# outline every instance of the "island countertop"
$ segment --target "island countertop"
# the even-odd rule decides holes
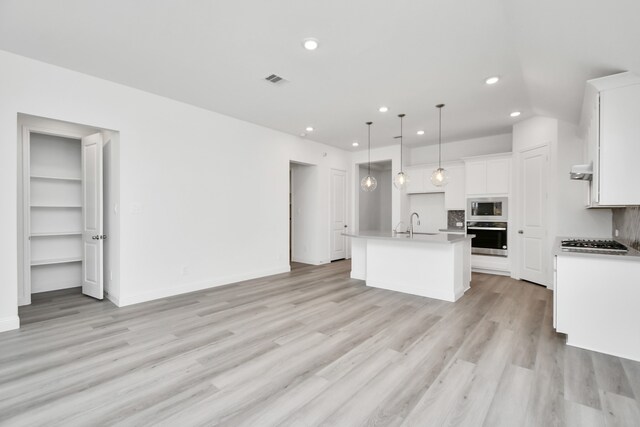
[[[472,239],[476,235],[466,235],[450,233],[434,233],[430,234],[414,233],[413,238],[407,233],[401,233],[374,231],[361,231],[363,232],[353,233],[346,232],[341,235],[354,238],[384,240],[401,242],[420,243],[431,243],[450,244]]]

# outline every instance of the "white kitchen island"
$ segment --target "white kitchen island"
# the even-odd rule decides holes
[[[414,234],[412,238],[407,234],[397,234],[390,232],[362,232],[358,233],[343,233],[352,239],[351,253],[352,259],[351,277],[366,281],[367,286],[380,288],[453,302],[460,298],[470,286],[471,276],[471,235],[441,233],[435,234]]]

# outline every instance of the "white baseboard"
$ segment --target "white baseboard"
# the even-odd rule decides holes
[[[294,262],[312,265],[320,265],[328,263],[326,262],[320,261],[312,259],[301,258],[297,257],[292,257],[291,261]]]
[[[12,330],[19,329],[20,325],[19,315],[14,315],[16,316],[12,316],[1,318],[0,319],[0,332],[3,332]]]
[[[209,280],[187,283],[132,295],[120,295],[117,305],[121,307],[173,296],[187,293],[216,287],[243,281],[284,273],[291,271],[289,265],[286,265],[270,269],[222,277],[213,278]]]
[[[497,275],[506,276],[511,276],[511,273],[508,271],[497,270],[482,268],[472,267],[472,272],[480,273]]]

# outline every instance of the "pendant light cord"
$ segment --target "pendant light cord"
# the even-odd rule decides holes
[[[402,174],[403,170],[403,120],[404,114],[400,114],[399,116],[401,121],[401,125],[400,142],[400,149],[401,153],[400,164],[400,171]]]
[[[372,123],[373,122],[367,122],[368,128],[368,176],[371,176],[370,170],[371,165],[370,154],[370,146],[371,142],[370,133],[370,127]]]
[[[439,161],[438,165],[439,165],[438,169],[441,169],[441,140],[442,120],[442,109],[444,106],[444,104],[439,104],[435,106],[439,109]]]

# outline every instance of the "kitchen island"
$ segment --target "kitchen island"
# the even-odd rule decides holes
[[[470,286],[471,276],[471,240],[474,235],[451,234],[447,233],[413,234],[386,232],[343,233],[352,239],[352,264],[351,277],[362,280],[369,286],[453,302],[460,298]]]

